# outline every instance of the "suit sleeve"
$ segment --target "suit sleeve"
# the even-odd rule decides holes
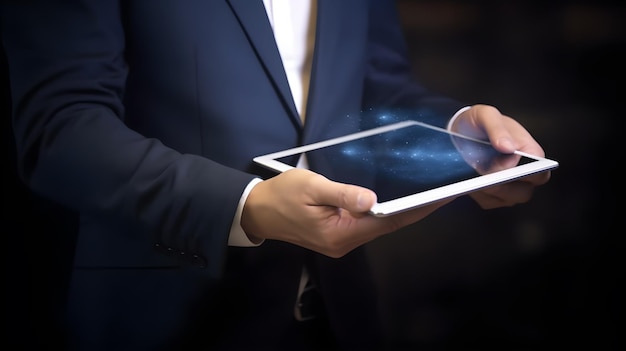
[[[222,166],[198,155],[183,154],[165,146],[158,140],[145,137],[125,126],[123,100],[127,68],[124,56],[124,29],[119,1],[81,0],[53,1],[48,0],[20,1],[3,1],[1,10],[2,38],[7,56],[13,112],[13,123],[20,176],[33,191],[82,213],[108,218],[138,228],[137,235],[146,235],[146,245],[156,244],[188,252],[198,252],[203,258],[209,273],[218,274],[227,245],[228,234],[241,193],[254,176]],[[227,185],[219,179],[230,179]]]
[[[364,95],[365,107],[376,106],[374,113],[387,112],[393,112],[399,119],[416,119],[428,123],[443,127],[452,116],[461,108],[466,105],[454,99],[431,91],[415,80],[403,30],[397,10],[396,2],[389,0],[371,0],[370,5],[368,44],[368,56]]]

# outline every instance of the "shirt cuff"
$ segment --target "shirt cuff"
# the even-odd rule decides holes
[[[454,122],[461,114],[471,108],[471,106],[466,106],[462,108],[455,113],[448,122],[447,125],[446,129],[449,131],[453,130],[451,129]]]
[[[228,240],[228,246],[247,247],[256,247],[261,245],[264,241],[263,239],[259,242],[252,242],[246,234],[240,224],[243,208],[249,194],[255,185],[261,182],[263,179],[255,178],[250,182],[244,190],[240,199],[231,228]]]

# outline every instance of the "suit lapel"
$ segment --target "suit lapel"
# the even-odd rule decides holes
[[[242,26],[256,53],[281,97],[281,98],[288,108],[290,117],[298,123],[301,123],[299,116],[293,100],[278,48],[269,22],[262,1],[238,0],[227,0]]]
[[[324,137],[330,121],[339,117],[337,114],[360,107],[360,86],[353,86],[345,69],[360,61],[358,55],[362,55],[364,49],[357,43],[362,43],[362,34],[366,24],[367,14],[357,12],[367,11],[367,3],[361,0],[318,0],[315,47],[307,107],[307,119],[303,138],[303,142],[310,142]],[[293,121],[299,125],[301,121],[293,100],[278,48],[275,41],[271,26],[268,20],[262,1],[238,0],[227,0],[249,39],[251,44],[286,106]]]
[[[317,0],[317,16],[315,49],[307,107],[307,119],[304,132],[303,142],[308,143],[328,138],[328,129],[331,124],[342,123],[341,114],[360,109],[361,87],[354,79],[355,68],[362,60],[364,35],[366,31],[367,3],[361,0]],[[338,134],[343,133],[337,129]]]

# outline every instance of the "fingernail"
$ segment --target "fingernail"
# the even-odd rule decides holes
[[[357,208],[362,211],[366,211],[370,210],[371,202],[370,194],[368,193],[360,193],[357,197]]]
[[[360,210],[367,210],[366,205],[366,199],[363,193],[360,193],[357,198],[357,208]]]
[[[515,148],[514,144],[510,138],[501,138],[499,141],[500,146],[509,150],[514,151],[515,149]]]

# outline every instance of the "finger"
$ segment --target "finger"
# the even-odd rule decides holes
[[[476,105],[476,107],[468,110],[467,113],[470,113],[470,117],[477,126],[481,126],[484,131],[487,135],[490,142],[498,151],[505,153],[510,153],[517,150],[533,155],[544,157],[545,153],[543,149],[527,130],[516,120],[508,116],[501,114],[499,110],[492,106],[484,105]]]
[[[518,122],[510,117],[505,116],[504,123],[506,127],[509,131],[512,136],[515,145],[515,149],[529,154],[541,157],[545,157],[545,152],[541,146],[527,130]]]
[[[551,171],[544,171],[542,172],[536,173],[522,178],[519,180],[532,184],[533,186],[537,186],[545,184],[550,180],[551,176]]]
[[[524,137],[531,137],[518,124],[509,117],[502,115],[498,109],[492,106],[482,105],[478,105],[474,108],[469,110],[476,124],[482,127],[492,145],[499,151],[505,153],[511,153],[516,150],[518,146],[511,132],[511,128],[518,128],[524,131]]]
[[[502,207],[508,207],[527,202],[531,199],[535,187],[533,184],[523,181],[516,181],[486,188],[480,191],[469,194],[483,209],[490,209]]]
[[[334,257],[338,257],[365,243],[369,242],[383,235],[394,232],[408,225],[416,222],[424,218],[451,200],[447,200],[444,202],[440,202],[386,217],[377,217],[370,215],[357,217],[352,223],[352,227],[337,231],[336,235],[342,238],[335,238],[341,245],[332,246],[332,250],[328,250],[325,246],[325,254]],[[353,216],[346,211],[343,211],[344,215]]]
[[[332,206],[344,209],[352,213],[361,213],[369,211],[376,202],[377,198],[376,194],[371,190],[363,187],[332,181],[322,176],[318,176],[314,181],[318,183],[312,187],[318,191],[310,195],[315,205],[321,205]]]
[[[454,200],[454,198],[449,198],[434,203],[411,210],[385,217],[380,218],[374,217],[373,218],[380,220],[380,231],[385,234],[399,230],[401,228],[419,221],[426,217],[438,209]]]

